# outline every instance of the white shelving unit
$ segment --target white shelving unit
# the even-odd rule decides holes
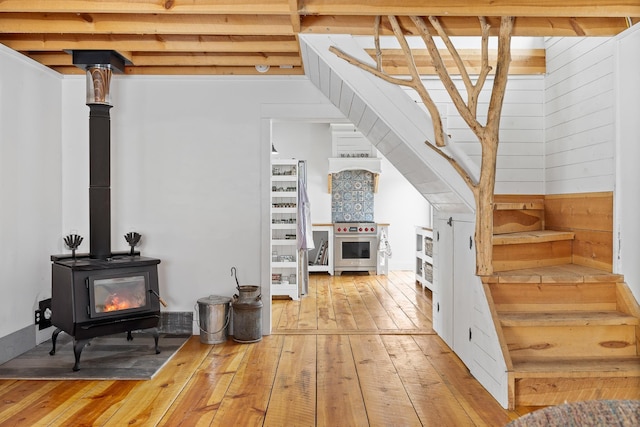
[[[271,189],[271,296],[288,296],[295,300],[299,300],[299,290],[297,237],[298,175],[298,160],[292,159],[272,159]]]
[[[416,251],[415,274],[416,283],[420,283],[424,289],[425,287],[433,291],[433,230],[425,227],[416,227]]]
[[[315,249],[309,251],[309,272],[324,272],[334,275],[333,261],[333,226],[330,224],[313,224],[312,229]]]

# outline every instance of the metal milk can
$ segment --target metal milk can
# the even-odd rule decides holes
[[[262,339],[262,311],[263,305],[260,286],[248,285],[239,286],[236,276],[236,281],[238,294],[234,295],[232,303],[233,315],[233,340],[242,343],[248,343],[257,342]],[[233,275],[235,271],[235,266],[232,270]]]

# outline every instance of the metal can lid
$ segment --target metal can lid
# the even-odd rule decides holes
[[[213,305],[220,304],[227,304],[231,302],[231,298],[230,297],[214,295],[210,295],[207,297],[199,298],[197,302],[200,304],[209,304]]]

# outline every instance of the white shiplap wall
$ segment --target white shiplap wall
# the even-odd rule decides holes
[[[613,191],[615,181],[614,155],[615,139],[614,90],[613,77],[614,66],[613,51],[613,38],[550,38],[546,40],[547,76],[545,80],[545,114],[546,194],[557,194],[585,192]]]
[[[544,93],[544,76],[531,76],[511,76],[507,84],[502,112],[500,127],[500,139],[497,163],[496,194],[544,194],[544,111],[543,107]],[[479,167],[480,163],[481,148],[477,138],[462,119],[439,79],[434,77],[422,79],[431,96],[438,106],[446,131],[451,137],[451,141],[464,151]],[[481,124],[485,123],[493,82],[493,78],[488,78],[479,97],[478,112],[478,119]],[[466,95],[461,78],[453,78],[464,99]],[[407,93],[418,103],[423,106],[419,96],[411,89],[407,89]]]

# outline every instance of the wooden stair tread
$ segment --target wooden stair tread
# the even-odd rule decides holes
[[[494,210],[544,210],[544,199],[536,199],[528,201],[524,202],[520,201],[520,202],[515,201],[511,202],[494,202]]]
[[[498,234],[493,236],[493,245],[531,244],[536,243],[570,240],[574,240],[575,233],[566,231],[544,230],[536,230],[534,231],[518,232],[514,233]]]
[[[629,356],[625,357],[591,357],[569,358],[524,358],[520,359],[516,357],[512,358],[513,370],[515,376],[519,378],[530,377],[545,377],[549,376],[562,377],[583,377],[588,376],[592,377],[603,376],[631,376],[636,377],[640,376],[640,356]]]
[[[623,281],[623,276],[615,273],[575,264],[562,264],[560,265],[538,267],[497,272],[490,276],[481,276],[483,283],[608,283],[615,283]]]
[[[522,327],[561,326],[578,326],[601,325],[640,325],[640,319],[628,314],[617,311],[552,311],[548,312],[499,312],[500,323],[506,327]]]

